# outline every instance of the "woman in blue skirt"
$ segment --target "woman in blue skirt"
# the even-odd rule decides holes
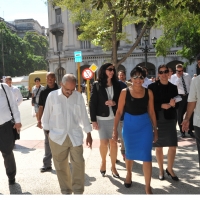
[[[124,117],[123,132],[122,132],[125,145],[126,157],[126,163],[127,175],[124,184],[127,188],[131,187],[132,183],[132,174],[133,160],[143,161],[143,170],[145,181],[145,190],[146,194],[152,194],[150,185],[152,172],[152,154],[151,154],[153,142],[157,141],[158,136],[156,118],[154,110],[153,95],[152,91],[142,87],[146,73],[142,68],[138,66],[133,69],[130,74],[132,82],[132,86],[122,90],[119,98],[118,107],[115,117],[113,132],[113,138],[117,143],[118,135],[117,129],[120,119],[120,118],[124,111],[125,113]]]

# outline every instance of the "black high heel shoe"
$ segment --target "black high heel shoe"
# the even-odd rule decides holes
[[[124,185],[126,188],[130,188],[132,184],[132,180],[131,183],[125,183],[124,181]]]
[[[111,167],[111,171],[114,178],[120,178],[119,174],[117,174],[113,173],[112,169]]]
[[[165,180],[164,174],[164,170],[163,172],[163,175],[161,177],[159,174],[159,180]]]
[[[101,171],[100,169],[100,172],[103,178],[104,177],[106,173],[106,169],[105,171]]]
[[[171,178],[175,181],[179,181],[179,178],[177,176],[173,176],[171,175],[167,169],[166,167],[166,174],[167,172],[168,176],[171,176]]]

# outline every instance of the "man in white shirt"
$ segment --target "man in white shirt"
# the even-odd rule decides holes
[[[142,67],[143,69],[143,71],[144,69],[146,73],[146,77],[144,79],[144,83],[141,85],[145,88],[148,88],[148,85],[152,83],[152,81],[147,77],[148,73],[148,71],[146,67]]]
[[[18,106],[23,102],[23,98],[21,93],[19,89],[16,87],[12,85],[12,80],[11,76],[7,76],[5,79],[5,83],[9,86],[14,95],[15,98],[18,105]]]
[[[182,123],[182,131],[189,131],[190,119],[192,116],[194,110],[193,123],[195,132],[195,136],[196,140],[198,153],[199,159],[199,170],[200,168],[200,75],[191,81],[190,92],[188,98],[188,103],[187,108],[186,115]]]
[[[179,102],[179,106],[177,112],[178,123],[181,134],[181,137],[185,138],[185,132],[182,131],[182,126],[181,124],[183,120],[183,115],[184,117],[187,107],[187,103],[188,95],[190,91],[191,77],[188,73],[183,72],[183,65],[181,64],[177,64],[176,67],[176,74],[172,75],[171,78],[171,83],[177,85],[178,90],[178,94],[182,97],[182,101]],[[194,135],[192,131],[193,127],[192,126],[192,122],[191,125],[189,132],[187,133],[191,135],[191,137],[194,137]]]
[[[72,192],[75,194],[83,194],[84,190],[85,170],[85,164],[83,154],[83,131],[87,134],[86,143],[91,149],[92,145],[92,139],[91,134],[92,128],[88,116],[85,105],[84,100],[81,93],[75,90],[76,84],[76,77],[72,74],[65,74],[62,79],[61,89],[50,92],[47,98],[42,118],[42,123],[43,129],[49,132],[49,141],[54,163],[56,170],[57,175],[62,194],[72,194]],[[70,159],[72,167],[72,173],[69,167],[68,158],[70,152]]]
[[[6,96],[7,93],[7,95],[13,115],[15,121],[15,125],[14,126],[17,130],[19,132],[21,128],[20,111],[19,113],[18,107],[13,94],[7,84],[1,82],[0,87],[0,113],[1,111],[0,118],[0,150],[2,154],[4,161],[5,170],[8,177],[9,186],[15,184],[16,169],[16,165],[14,156],[13,151],[15,140],[13,133],[13,125],[11,122],[12,117],[11,114]]]

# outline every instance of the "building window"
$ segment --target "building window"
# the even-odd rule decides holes
[[[61,8],[57,8],[59,9],[55,9],[56,19],[56,23],[62,23],[62,17],[61,12]]]
[[[80,48],[83,49],[90,49],[91,48],[91,44],[90,41],[80,41]]]

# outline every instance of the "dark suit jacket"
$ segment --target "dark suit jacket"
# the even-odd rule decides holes
[[[156,81],[148,86],[148,89],[152,90],[154,97],[154,108],[156,115],[157,121],[158,119],[158,110],[159,112],[162,108],[161,109],[161,104],[165,103],[169,103],[171,98],[173,98],[178,95],[178,91],[177,86],[169,82],[168,83],[168,93],[161,93],[160,90],[161,90],[160,85],[160,81]],[[178,107],[178,103],[176,103],[176,106],[174,108],[172,107],[166,110],[165,108],[164,111],[164,115],[165,119],[175,119],[177,116],[176,108]],[[165,95],[165,101],[167,102],[162,102],[162,99],[161,95]]]
[[[106,101],[108,101],[108,96],[105,88],[101,86],[101,83],[95,82],[94,81],[92,88],[90,100],[89,105],[90,113],[90,117],[92,122],[96,122],[97,121],[96,116],[107,117],[109,116],[109,107],[106,105],[105,104]],[[114,95],[112,100],[117,104],[114,106],[112,106],[112,108],[114,115],[115,115],[118,105],[118,101],[121,90],[121,87],[119,82],[117,82],[113,87]],[[97,85],[98,83],[98,87]]]

